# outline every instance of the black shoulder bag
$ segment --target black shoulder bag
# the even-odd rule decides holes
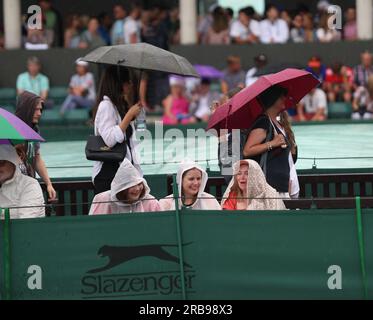
[[[121,143],[118,143],[114,146],[110,148],[105,143],[101,136],[90,135],[87,140],[85,151],[87,160],[106,162],[122,162],[126,156],[127,149],[126,144],[127,146],[126,140]]]

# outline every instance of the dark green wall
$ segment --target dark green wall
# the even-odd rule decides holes
[[[228,55],[233,54],[239,55],[242,59],[244,68],[247,69],[252,66],[253,57],[260,53],[264,53],[268,56],[270,64],[275,65],[295,65],[304,66],[311,55],[316,54],[320,55],[325,63],[329,64],[334,61],[340,61],[348,65],[353,66],[359,63],[359,57],[361,52],[368,49],[373,51],[373,41],[360,41],[356,42],[339,42],[328,44],[297,44],[275,45],[266,45],[242,46],[238,45],[222,46],[174,46],[170,49],[176,53],[186,57],[191,63],[208,64],[213,65],[218,68],[225,68],[225,59]],[[41,60],[43,65],[43,72],[48,75],[53,86],[60,85],[67,85],[70,77],[74,69],[74,61],[88,52],[87,50],[71,49],[52,49],[45,51],[9,50],[0,52],[0,87],[14,87],[16,82],[17,75],[25,70],[27,57],[34,55],[38,56]],[[95,66],[92,71],[96,71]]]

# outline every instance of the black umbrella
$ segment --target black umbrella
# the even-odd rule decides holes
[[[139,70],[158,71],[185,76],[196,77],[200,77],[189,61],[185,58],[168,51],[146,43],[138,43],[136,44],[131,44],[108,46],[99,47],[82,58],[82,60],[89,62],[100,64],[116,65]]]

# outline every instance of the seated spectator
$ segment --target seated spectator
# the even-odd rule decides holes
[[[227,67],[223,72],[223,76],[221,80],[221,90],[224,95],[227,95],[229,91],[237,87],[245,88],[245,80],[246,74],[243,69],[242,71],[241,65],[241,61],[240,57],[231,55],[227,59]]]
[[[304,38],[304,42],[317,42],[318,40],[316,33],[316,31],[314,28],[314,24],[312,16],[310,13],[307,13],[303,15],[303,20]]]
[[[37,180],[28,176],[22,174],[19,168],[19,164],[20,160],[14,147],[6,144],[0,144],[0,203],[2,208],[10,208],[10,219],[21,218],[29,218],[44,217],[45,215],[44,200],[42,190]]]
[[[353,108],[352,119],[356,120],[363,119],[373,119],[373,75],[370,75],[367,81],[367,87],[362,86],[358,87],[355,92],[353,101],[352,106]]]
[[[113,45],[124,44],[124,31],[123,27],[124,25],[124,21],[127,15],[127,13],[123,5],[121,4],[116,4],[113,8],[113,12],[114,20],[115,20],[111,29],[111,44]]]
[[[159,203],[150,193],[150,189],[145,179],[140,175],[138,171],[131,163],[128,159],[124,159],[117,171],[111,185],[111,189],[107,191],[97,194],[94,198],[90,210],[89,215],[112,214],[143,212],[161,211]]]
[[[350,41],[354,41],[358,39],[357,28],[356,13],[356,9],[352,7],[347,9],[345,16],[346,21],[344,26],[343,29],[343,38],[346,40]]]
[[[103,12],[98,15],[99,26],[98,31],[98,32],[102,39],[105,41],[106,45],[111,45],[111,40],[110,31],[113,23],[112,22],[111,16],[106,12]]]
[[[356,88],[360,86],[366,86],[367,84],[367,80],[369,76],[373,74],[372,58],[372,54],[368,51],[364,51],[361,55],[361,64],[355,67],[354,67],[353,71],[354,77],[354,87]]]
[[[95,17],[91,17],[88,23],[87,29],[81,36],[79,47],[79,48],[83,49],[90,48],[94,48],[102,46],[105,46],[106,44],[105,40],[100,36],[99,31],[99,22],[97,18]]]
[[[76,74],[72,76],[70,81],[69,88],[69,94],[66,98],[61,108],[60,113],[63,116],[66,111],[75,109],[76,108],[85,108],[91,110],[95,103],[96,96],[94,78],[92,73],[88,72],[89,63],[77,58],[76,63]]]
[[[298,14],[297,14],[292,21],[292,26],[290,32],[290,40],[295,43],[301,43],[305,42],[305,31],[303,27],[303,19],[302,15]]]
[[[196,91],[192,97],[191,108],[190,106],[191,113],[198,121],[202,121],[207,122],[211,114],[210,106],[214,103],[212,102],[219,100],[220,96],[218,92],[211,92],[210,89],[211,82],[208,78],[203,78],[200,85],[198,86]]]
[[[246,75],[245,85],[248,86],[249,86],[255,82],[258,78],[260,73],[263,69],[264,67],[268,65],[268,60],[265,54],[258,54],[254,59],[254,64],[255,66],[253,68],[249,69]]]
[[[260,33],[260,27],[259,22],[253,19],[255,12],[252,7],[245,7],[247,8],[240,9],[239,13],[238,20],[233,21],[230,28],[230,36],[233,43],[242,44],[247,44],[256,43],[259,41]]]
[[[267,44],[274,43],[286,43],[289,38],[289,28],[287,24],[284,20],[279,18],[279,11],[275,5],[269,5],[266,9],[266,13],[267,19],[260,22],[260,41]]]
[[[29,57],[27,61],[27,67],[28,71],[20,74],[17,78],[16,89],[17,87],[17,95],[19,95],[25,91],[31,92],[41,97],[45,102],[48,98],[49,86],[49,81],[48,77],[40,73],[41,65],[40,60],[36,57]]]
[[[221,207],[215,197],[208,193],[204,192],[208,178],[207,172],[194,162],[189,160],[181,163],[179,166],[176,179],[179,196],[178,202],[179,208],[184,207],[193,210],[221,210]],[[175,210],[175,202],[174,195],[172,194],[159,201],[162,211]]]
[[[328,26],[328,20],[332,16],[326,13],[321,16],[320,24],[319,22],[319,27],[316,32],[317,38],[319,42],[327,43],[330,42],[337,41],[341,40],[341,32],[336,29],[330,29]]]
[[[352,69],[346,66],[339,62],[335,62],[331,68],[327,68],[325,81],[323,85],[323,90],[327,93],[328,101],[333,102],[340,102],[342,101],[347,102],[351,102],[351,92],[353,81],[353,76]]]
[[[313,56],[308,62],[308,66],[304,69],[309,72],[311,72],[322,84],[325,80],[326,76],[326,66],[323,64],[322,63],[320,57],[316,56]]]
[[[80,40],[80,36],[82,25],[81,20],[79,15],[75,14],[67,16],[66,28],[64,36],[64,47],[67,48],[78,48],[79,46]]]
[[[141,12],[141,7],[136,4],[132,4],[131,9],[127,18],[125,19],[123,28],[124,36],[124,43],[127,44],[139,43],[141,40],[141,24],[140,20]]]
[[[262,170],[257,162],[253,160],[240,160],[235,163],[233,167],[233,176],[224,194],[221,205],[224,210],[285,210],[286,208],[277,191],[268,184]]]
[[[171,9],[169,13],[169,29],[168,27],[169,33],[169,40],[170,44],[180,44],[180,23],[179,12],[179,8],[180,7],[176,6],[172,8]]]
[[[229,30],[229,26],[228,17],[222,7],[218,6],[212,13],[213,19],[212,24],[208,30],[205,38],[203,43],[208,44],[218,45],[223,44],[230,44]]]
[[[189,114],[189,102],[185,95],[185,81],[183,77],[177,76],[170,76],[170,88],[171,92],[163,101],[164,110],[163,123],[167,125],[184,124],[195,122],[195,118]]]
[[[42,10],[43,17],[45,17],[45,27],[47,35],[49,45],[55,47],[62,46],[62,41],[63,31],[62,18],[60,14],[52,5],[52,1],[48,0],[39,0],[39,5]]]
[[[232,8],[228,7],[226,9],[225,7],[225,12],[227,16],[229,28],[230,28],[232,23],[234,20],[233,21],[234,14],[234,10]]]
[[[325,92],[319,88],[314,89],[301,100],[297,107],[298,120],[303,121],[323,121],[327,119],[327,100]]]
[[[212,15],[214,11],[218,6],[218,3],[214,3],[208,7],[208,12],[205,16],[201,17],[199,17],[199,20],[197,28],[198,36],[198,43],[203,43],[205,42],[205,38],[208,30],[211,26],[213,21],[213,17]]]

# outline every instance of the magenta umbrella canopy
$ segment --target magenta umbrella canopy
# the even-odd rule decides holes
[[[6,141],[13,143],[11,144],[16,144],[21,143],[25,141],[35,141],[44,142],[45,140],[37,133],[22,120],[16,116],[4,109],[0,108],[0,144],[6,144]]]
[[[259,79],[251,85],[243,89],[221,106],[217,110],[210,118],[208,123],[207,130],[212,129],[247,129],[251,127],[259,115],[264,112],[263,108],[257,97],[272,86],[277,85],[286,89],[287,93],[285,103],[286,108],[290,108],[296,105],[303,97],[321,83],[310,73],[304,70],[292,69],[286,69],[280,72],[259,77]]]

